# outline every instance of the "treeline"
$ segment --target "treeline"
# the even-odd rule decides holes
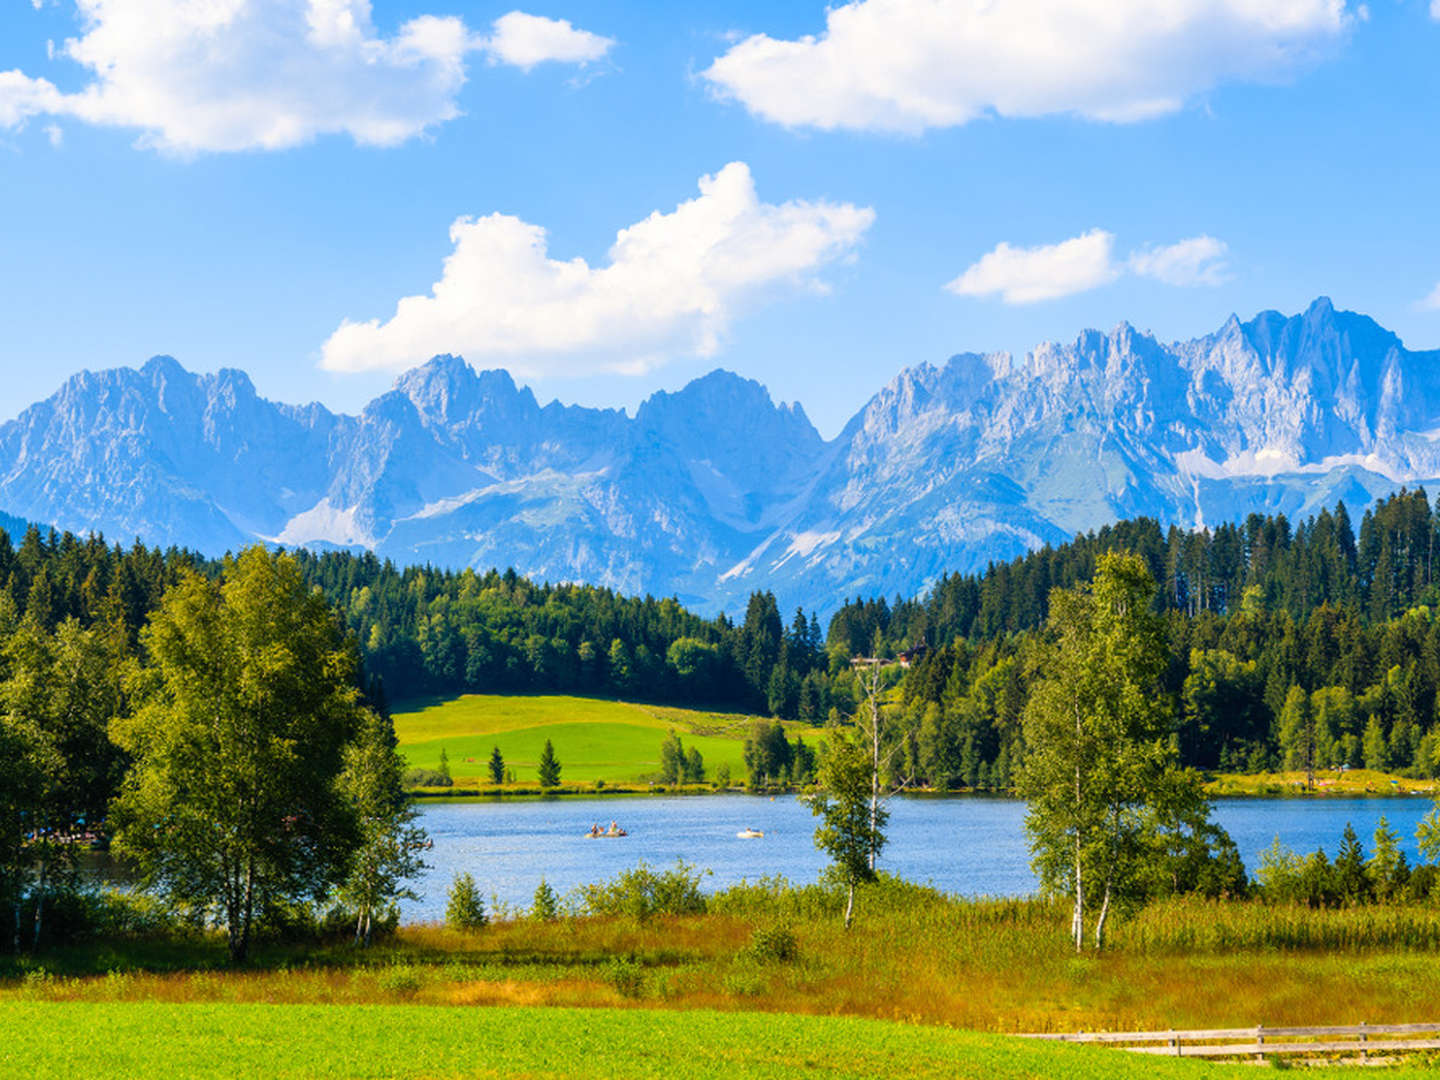
[[[1363,513],[1357,536],[1344,503],[1293,526],[1282,514],[1201,530],[1163,529],[1151,519],[1123,522],[972,575],[946,575],[923,598],[848,601],[823,631],[817,615],[797,610],[786,619],[772,593],[752,594],[742,620],[701,618],[672,599],[629,597],[593,586],[537,584],[514,572],[400,568],[371,554],[296,552],[305,583],[321,590],[358,644],[368,690],[375,701],[472,692],[563,691],[732,709],[817,724],[847,722],[860,697],[849,661],[856,656],[906,657],[909,666],[888,700],[899,712],[904,744],[890,768],[910,783],[1009,790],[1026,749],[1019,719],[1034,676],[1036,636],[1048,615],[1051,591],[1090,581],[1102,553],[1125,550],[1140,556],[1159,586],[1154,609],[1164,620],[1171,658],[1162,685],[1179,705],[1181,760],[1199,768],[1254,772],[1286,767],[1313,771],[1346,764],[1431,777],[1438,769],[1437,699],[1440,695],[1440,597],[1434,557],[1440,524],[1423,490],[1396,494]],[[187,551],[118,546],[30,528],[16,547],[0,533],[0,619],[53,631],[71,617],[83,628],[109,626],[132,650],[161,595],[189,569],[214,578],[220,564]]]
[[[697,703],[821,723],[829,716],[833,691],[819,618],[797,610],[786,623],[772,593],[752,595],[743,622],[697,617],[674,600],[626,596],[598,586],[536,584],[512,571],[444,571],[429,567],[400,568],[371,554],[293,552],[306,583],[321,590],[358,643],[368,678],[379,681],[390,701],[467,692],[564,691],[679,703]],[[70,618],[87,627],[102,621],[122,628],[132,647],[166,589],[190,570],[214,578],[221,563],[185,550],[111,546],[99,535],[86,539],[30,527],[17,547],[0,529],[0,590],[16,623],[25,618],[49,632]]]
[[[1026,752],[1019,718],[1036,673],[1038,628],[1048,613],[1050,589],[1086,583],[1105,551],[1130,551],[1140,556],[1160,585],[1154,606],[1164,623],[1170,657],[1161,688],[1179,705],[1181,762],[1203,769],[1248,772],[1363,767],[1421,777],[1440,775],[1440,622],[1433,559],[1440,523],[1422,490],[1390,496],[1364,515],[1357,543],[1344,504],[1293,527],[1280,515],[1199,532],[1163,531],[1151,520],[1122,523],[973,576],[944,578],[926,597],[913,601],[848,603],[830,622],[830,648],[841,653],[864,642],[889,656],[924,642],[929,653],[909,668],[899,691],[907,747],[894,768],[935,787],[1010,787],[1016,765]]]

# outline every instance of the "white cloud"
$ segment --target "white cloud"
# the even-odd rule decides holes
[[[568,20],[556,20],[513,11],[496,20],[486,48],[493,61],[506,63],[527,71],[541,62],[558,61],[581,64],[602,59],[614,43],[612,39],[574,28]]]
[[[1440,0],[1431,0],[1430,9],[1430,14],[1433,19],[1440,20]]]
[[[1019,248],[1003,242],[944,287],[956,295],[975,297],[999,296],[1006,304],[1024,304],[1063,297],[1095,288],[1115,280],[1119,275],[1112,256],[1114,234],[1097,229],[1053,245]]]
[[[1341,40],[1356,18],[1342,0],[1015,0],[860,0],[829,9],[823,34],[788,40],[753,34],[719,57],[702,75],[722,98],[737,100],[759,117],[785,126],[905,132],[963,124],[981,115],[1025,116],[1070,113],[1102,121],[1134,121],[1167,113],[1223,82],[1279,79]]]
[[[49,124],[45,126],[44,131],[51,146],[58,149],[63,143],[63,131],[57,124]]]
[[[1224,283],[1229,277],[1224,259],[1229,249],[1224,242],[1207,235],[1184,239],[1172,245],[1135,252],[1128,259],[1129,270],[1140,276],[1149,277],[1174,286],[1216,286]]]
[[[141,142],[174,153],[288,148],[327,134],[346,134],[362,145],[398,144],[458,115],[457,96],[466,79],[466,57],[476,52],[527,68],[548,58],[576,62],[604,52],[610,43],[560,22],[514,12],[496,21],[492,39],[472,33],[459,17],[422,15],[405,22],[388,38],[375,29],[368,0],[75,0],[84,33],[66,41],[58,53],[88,70],[92,80],[75,93],[59,93],[51,83],[16,71],[0,74],[0,127],[16,128],[32,115],[69,116],[91,123],[141,129]],[[516,26],[522,26],[521,47],[513,42]]]
[[[1229,248],[1222,241],[1202,235],[1167,246],[1134,252],[1122,263],[1115,258],[1113,233],[1096,229],[1056,244],[1024,248],[1002,242],[944,287],[956,295],[981,298],[996,297],[1013,306],[1060,298],[1095,289],[1116,280],[1126,272],[1182,287],[1221,285],[1228,277],[1223,259]]]
[[[1440,283],[1437,283],[1430,293],[1419,302],[1418,306],[1423,310],[1440,311]],[[1440,0],[1436,0],[1436,4],[1440,6]]]
[[[344,322],[323,346],[322,366],[330,370],[404,369],[441,352],[461,353],[471,359],[501,358],[516,372],[532,375],[602,371],[643,371],[681,353],[708,355],[716,351],[736,312],[785,285],[822,288],[815,271],[852,253],[874,218],[873,210],[843,203],[793,201],[776,205],[759,201],[748,165],[736,161],[699,181],[699,196],[619,231],[604,266],[592,267],[581,257],[563,261],[549,256],[546,230],[506,214],[458,218],[449,229],[453,249],[429,295],[402,298],[389,321]]]

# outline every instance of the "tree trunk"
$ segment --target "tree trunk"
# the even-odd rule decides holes
[[[870,698],[872,734],[872,788],[870,808],[870,840],[868,862],[872,874],[875,868],[876,856],[874,838],[878,829],[878,816],[880,796],[880,778],[879,774],[880,756],[880,723],[878,697],[878,668],[872,672],[872,682]]]
[[[1072,934],[1077,954],[1083,951],[1083,893],[1081,847],[1080,837],[1077,829],[1075,845],[1075,862],[1074,869],[1075,885],[1074,906],[1072,918]]]
[[[1103,950],[1105,928],[1111,901],[1111,882],[1107,879],[1100,911],[1096,924],[1094,934],[1094,945],[1097,952]]]
[[[357,915],[357,919],[354,940],[355,946],[359,947],[362,943],[362,934],[365,918],[363,912]]]
[[[1075,892],[1072,931],[1077,954],[1083,951],[1084,911],[1082,869],[1082,832],[1081,827],[1082,801],[1082,775],[1079,757],[1077,753],[1075,771],[1075,807],[1076,821],[1074,870]],[[1077,708],[1075,713],[1077,744],[1077,752],[1081,732],[1081,719]]]
[[[844,915],[844,925],[846,930],[850,929],[852,921],[855,891],[855,887],[852,881],[848,887],[847,903]]]
[[[39,866],[39,871],[37,877],[36,897],[32,944],[33,948],[38,952],[40,945],[43,920],[43,905],[45,893],[47,864],[42,860]]]
[[[238,909],[232,919],[230,939],[230,958],[233,963],[241,963],[247,958],[254,899],[254,864],[253,856],[247,858],[244,875],[243,894],[239,900]]]

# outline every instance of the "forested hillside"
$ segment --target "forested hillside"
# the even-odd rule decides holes
[[[1143,556],[1160,585],[1156,601],[1166,620],[1172,653],[1167,685],[1179,705],[1182,759],[1198,767],[1243,771],[1361,766],[1433,777],[1440,768],[1436,707],[1440,676],[1440,594],[1433,574],[1438,522],[1423,490],[1399,493],[1364,513],[1357,538],[1344,504],[1293,527],[1283,516],[1261,517],[1201,532],[1163,531],[1149,519],[1123,523],[976,575],[946,577],[923,599],[886,603],[883,599],[849,602],[830,622],[829,642],[841,652],[875,641],[888,653],[925,641],[931,650],[904,678],[910,771],[936,786],[1006,786],[1022,746],[1019,720],[1050,590],[1087,582],[1100,552],[1124,548]]]
[[[1167,687],[1179,706],[1182,758],[1199,767],[1241,771],[1358,765],[1429,776],[1437,772],[1440,636],[1433,562],[1439,523],[1423,491],[1399,493],[1364,513],[1357,534],[1344,504],[1294,526],[1280,515],[1202,531],[1163,530],[1151,519],[1122,523],[973,575],[946,576],[922,599],[855,599],[835,613],[824,636],[817,615],[797,610],[786,619],[770,593],[752,595],[743,621],[700,618],[672,599],[636,598],[589,586],[536,584],[514,573],[398,568],[371,555],[297,553],[305,579],[324,593],[357,641],[371,690],[392,700],[475,691],[566,691],[761,711],[818,724],[850,714],[857,698],[848,660],[854,655],[915,655],[891,697],[904,747],[895,769],[937,787],[1007,787],[1023,748],[1020,721],[1051,589],[1087,583],[1100,553],[1123,548],[1143,556],[1155,578],[1171,645]],[[0,535],[0,628],[28,620],[49,632],[71,617],[83,628],[102,622],[134,649],[148,614],[186,566],[218,574],[218,564],[184,551],[129,548],[30,529],[17,548]]]

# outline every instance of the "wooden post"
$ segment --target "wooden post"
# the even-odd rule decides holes
[[[1359,1040],[1362,1045],[1361,1054],[1361,1063],[1368,1062],[1368,1051],[1364,1046],[1368,1041],[1368,1037],[1365,1031],[1363,1030],[1366,1026],[1366,1022],[1362,1020],[1359,1026],[1362,1028]]]
[[[1264,1044],[1263,1025],[1257,1025],[1256,1032],[1256,1039],[1257,1045],[1263,1047]],[[1256,1059],[1259,1063],[1264,1061],[1264,1054],[1263,1049],[1256,1052]]]
[[[1175,1034],[1173,1028],[1169,1029],[1171,1036],[1170,1042],[1174,1049],[1176,1057],[1181,1055],[1180,1039]]]

